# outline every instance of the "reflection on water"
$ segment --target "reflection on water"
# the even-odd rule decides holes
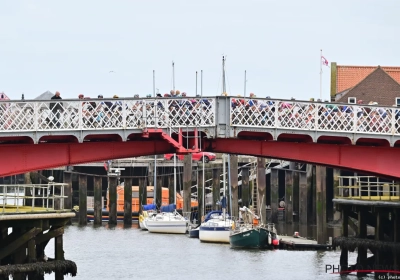
[[[78,277],[68,277],[64,279],[88,279],[92,280],[109,279],[235,279],[272,279],[276,280],[297,279],[357,279],[353,276],[341,278],[337,275],[330,274],[325,272],[325,265],[339,265],[340,251],[334,251],[318,252],[314,251],[258,250],[232,250],[228,244],[210,244],[202,243],[197,239],[190,238],[186,235],[171,235],[150,233],[137,228],[137,223],[126,229],[122,223],[113,228],[106,225],[95,227],[91,225],[80,227],[74,225],[66,227],[64,237],[64,249],[66,259],[76,261],[78,268]],[[298,230],[302,236],[312,236],[312,228],[296,228],[297,225],[289,226],[284,225],[289,235]],[[50,242],[46,249],[46,255],[54,258],[54,242]],[[356,254],[351,254],[349,259],[350,263],[355,263]],[[46,275],[45,279],[54,279],[54,275]],[[278,230],[283,225],[278,225]]]

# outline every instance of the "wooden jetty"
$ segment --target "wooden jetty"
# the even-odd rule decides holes
[[[63,241],[64,227],[75,214],[71,211],[70,201],[66,194],[70,194],[70,184],[53,183],[49,182],[48,184],[32,184],[0,185],[0,280],[7,279],[11,276],[16,280],[29,279],[44,279],[44,273],[55,273],[55,279],[58,280],[64,279],[64,275],[76,276],[77,272],[77,266],[73,261],[65,260],[64,255]],[[52,238],[55,243],[54,257],[45,256],[45,248]]]
[[[332,250],[333,248],[331,244],[318,244],[316,240],[312,240],[301,237],[295,238],[296,237],[286,236],[278,236],[280,237],[279,244],[279,248],[281,249],[296,250]]]

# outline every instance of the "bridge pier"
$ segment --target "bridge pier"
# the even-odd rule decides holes
[[[242,206],[250,207],[249,206],[250,189],[249,186],[249,168],[248,166],[244,166],[241,170],[242,185],[241,186],[241,192]]]
[[[162,204],[162,192],[163,178],[164,177],[160,176],[159,170],[160,172],[160,168],[157,169],[157,175],[158,173],[156,180],[156,206],[160,208]]]
[[[293,174],[293,200],[292,204],[293,208],[293,214],[294,214],[293,218],[293,222],[299,222],[299,197],[300,189],[299,191],[300,185],[299,179],[301,171],[296,168],[295,172]]]
[[[272,223],[278,223],[278,214],[279,194],[279,174],[278,169],[271,168],[270,177],[270,187],[271,207],[271,219]]]
[[[144,177],[139,177],[139,213],[142,213],[143,205],[146,205],[147,203],[147,185],[148,187],[147,179]]]
[[[85,175],[79,175],[79,225],[87,225],[87,176]]]
[[[238,159],[237,155],[230,155],[230,184],[232,196],[232,205],[231,207],[232,211],[231,215],[234,217],[238,218],[239,216],[238,195]],[[264,170],[264,178],[265,176],[265,168]],[[265,212],[266,211],[262,212],[265,213]]]
[[[285,222],[290,224],[293,223],[293,184],[294,174],[293,170],[286,170],[285,173]]]
[[[316,166],[316,188],[315,192],[316,194],[316,198],[315,205],[316,203],[317,236],[317,240],[318,244],[325,244],[326,240],[326,234],[327,230],[326,229],[327,224],[326,217],[327,219],[326,212],[326,167],[320,166]]]
[[[304,172],[300,172],[299,175],[299,210],[298,214],[299,218],[299,224],[302,225],[308,225],[308,195],[307,174]]]
[[[266,209],[266,185],[265,164],[265,158],[258,157],[257,160],[257,199],[258,197],[257,206],[258,210],[256,214],[260,215],[261,212],[261,217],[260,217],[262,225],[263,224],[267,224]]]
[[[174,177],[173,175],[169,175],[168,177],[168,181],[169,197],[169,204],[173,204],[175,201],[175,196],[174,198],[175,191],[174,187],[175,187],[174,181]],[[176,168],[175,166],[174,168]]]
[[[108,193],[109,193],[108,197],[109,213],[109,217],[108,224],[111,225],[116,225],[117,223],[117,184],[118,184],[116,176],[109,176],[109,180]]]
[[[212,209],[214,210],[218,210],[219,208],[216,202],[220,200],[220,179],[221,169],[218,167],[214,167],[213,170],[213,179],[212,198]]]
[[[199,223],[200,222],[203,214],[203,210],[205,206],[204,204],[203,206],[203,188],[206,186],[203,186],[203,169],[200,165],[197,174],[197,191],[198,205],[197,209],[198,217],[197,219]]]
[[[95,176],[93,177],[94,185],[94,225],[101,225],[102,223],[102,178],[97,176]]]
[[[132,225],[132,178],[126,178],[124,181],[124,225],[128,226]]]
[[[183,213],[190,213],[191,211],[191,196],[192,176],[192,154],[188,154],[184,156],[183,177]]]

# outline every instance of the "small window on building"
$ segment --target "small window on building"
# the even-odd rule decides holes
[[[400,106],[400,97],[397,97],[396,100],[396,104],[399,108]]]
[[[351,104],[356,104],[356,98],[354,97],[349,97],[348,99],[348,103]]]

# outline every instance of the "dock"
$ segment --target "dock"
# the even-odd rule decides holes
[[[330,244],[318,244],[316,240],[312,240],[301,237],[284,236],[280,236],[279,249],[296,250],[332,250],[333,246]]]

